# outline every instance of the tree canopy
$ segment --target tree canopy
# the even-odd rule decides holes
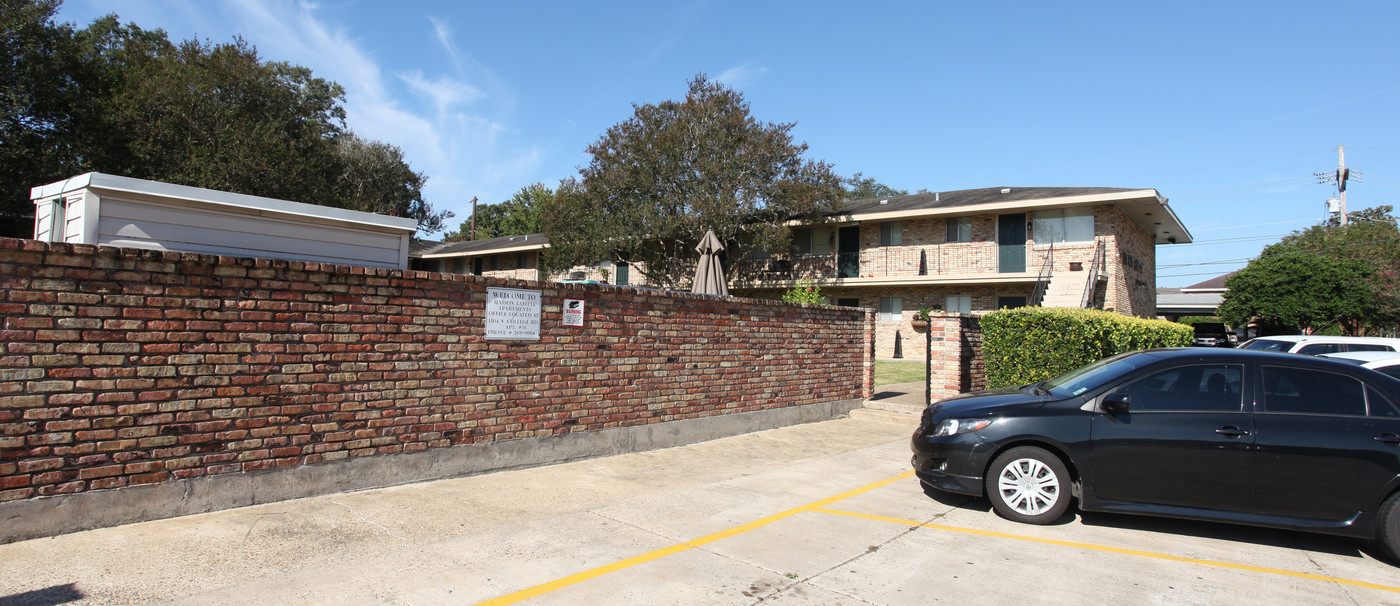
[[[475,239],[486,239],[498,237],[544,233],[543,212],[552,204],[555,195],[554,191],[542,183],[536,183],[522,188],[509,199],[498,204],[482,205],[477,208],[475,215]],[[465,240],[472,237],[472,220],[468,219],[456,230],[445,235],[443,240],[452,241]]]
[[[1340,323],[1347,334],[1355,334],[1355,325],[1370,313],[1369,291],[1364,284],[1371,271],[1366,263],[1353,259],[1341,259],[1308,251],[1297,250],[1286,252],[1278,251],[1257,258],[1226,281],[1227,291],[1217,312],[1228,324],[1241,325],[1254,321],[1272,330],[1286,332],[1305,332],[1318,329],[1333,323]]]
[[[693,247],[711,229],[725,246],[725,258],[733,261],[757,249],[784,250],[791,244],[787,220],[819,221],[826,213],[836,211],[844,194],[840,179],[827,163],[803,158],[807,144],[794,142],[791,132],[796,123],[764,123],[753,118],[742,94],[701,74],[692,80],[684,100],[633,106],[633,116],[611,128],[586,150],[592,159],[579,176],[562,182],[545,216],[545,233],[550,237],[549,266],[562,267],[606,260],[630,263],[652,283],[669,288],[683,287],[693,276],[697,254]]]
[[[173,44],[162,30],[145,30],[107,15],[81,30],[54,21],[58,0],[2,0],[0,48],[13,59],[0,67],[0,112],[0,214],[11,220],[4,235],[29,236],[30,188],[90,171],[415,218],[424,231],[437,231],[450,213],[435,211],[421,194],[426,176],[411,170],[398,147],[359,138],[345,128],[344,91],[338,84],[314,76],[308,68],[262,60],[255,49],[239,38],[221,45],[193,40]]]
[[[1344,334],[1355,335],[1374,329],[1394,329],[1400,322],[1400,232],[1390,206],[1378,206],[1349,214],[1350,222],[1345,227],[1334,217],[1323,223],[1288,235],[1278,243],[1265,248],[1260,257],[1227,282],[1228,291],[1221,309],[1222,316],[1230,312],[1230,322],[1242,322],[1256,316],[1264,322],[1279,322],[1274,328],[1292,330],[1317,329],[1336,323]],[[1284,262],[1277,259],[1297,258],[1301,260]]]
[[[864,177],[862,172],[858,172],[853,175],[842,180],[846,200],[854,200],[876,198],[889,198],[908,195],[908,191],[891,187],[877,181],[872,177]]]

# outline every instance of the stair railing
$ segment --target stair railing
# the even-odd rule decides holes
[[[1101,271],[1106,270],[1103,266],[1106,264],[1106,248],[1105,243],[1102,238],[1096,238],[1094,254],[1091,263],[1090,271],[1083,295],[1079,307],[1085,309],[1089,308],[1093,300],[1094,290],[1097,284]]]
[[[1029,303],[1030,306],[1041,306],[1045,297],[1053,271],[1053,265],[1054,245],[1051,243],[1044,263],[1039,273],[1036,284]]]

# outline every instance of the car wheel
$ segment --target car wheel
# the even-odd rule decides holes
[[[1004,517],[1017,522],[1033,524],[1048,524],[1060,518],[1068,509],[1071,497],[1069,472],[1059,458],[1043,449],[1035,447],[1018,447],[1005,452],[994,460],[986,479],[986,491],[995,510]]]
[[[1395,562],[1400,562],[1400,492],[1389,497],[1382,505],[1379,511],[1376,542],[1387,555]]]

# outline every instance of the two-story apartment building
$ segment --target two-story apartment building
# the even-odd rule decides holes
[[[737,296],[776,298],[802,278],[814,278],[832,304],[878,309],[877,358],[915,357],[923,342],[909,324],[921,306],[945,312],[973,313],[1026,305],[1097,308],[1140,317],[1155,316],[1155,246],[1191,242],[1191,236],[1157,190],[1112,188],[986,188],[846,202],[843,212],[829,217],[826,223],[796,227],[793,252],[741,259],[729,288]]]
[[[803,278],[813,278],[832,304],[878,309],[876,357],[917,357],[923,342],[910,323],[921,306],[942,312],[975,313],[1026,305],[1099,308],[1140,317],[1155,316],[1155,246],[1191,242],[1191,235],[1155,188],[989,188],[851,201],[821,224],[793,226],[794,249],[728,261],[731,295],[776,299]],[[465,242],[418,242],[412,252],[413,268],[523,279],[594,279],[622,285],[644,285],[624,266],[607,264],[552,276],[539,275],[539,259],[548,239],[538,234]]]

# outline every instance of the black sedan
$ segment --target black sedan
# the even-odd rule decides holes
[[[1156,515],[1304,530],[1376,540],[1392,557],[1400,557],[1400,380],[1357,366],[1318,358],[1266,352],[1182,348],[1139,351],[1108,358],[1043,383],[960,395],[929,405],[912,439],[913,464],[921,482],[937,490],[988,497],[999,514],[1019,522],[1045,525],[1063,516],[1075,498],[1081,510]]]

